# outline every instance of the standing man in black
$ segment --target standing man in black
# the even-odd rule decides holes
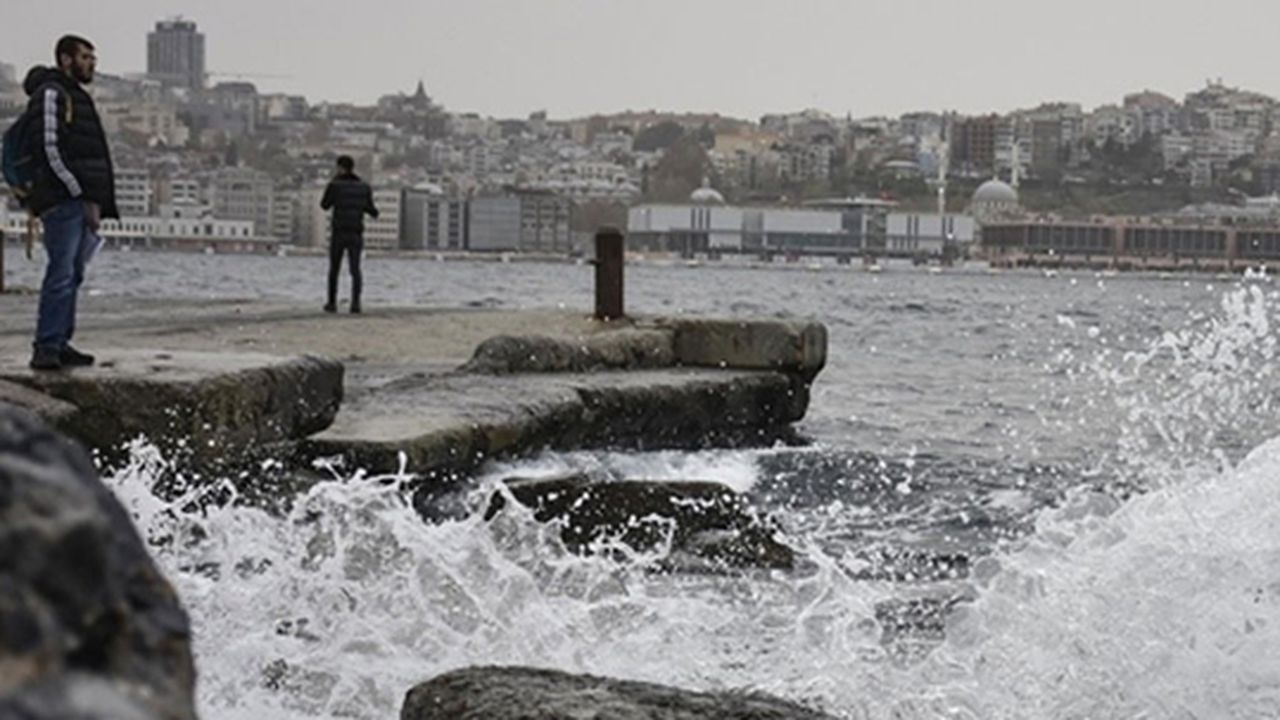
[[[322,210],[333,209],[331,225],[330,258],[327,302],[323,309],[330,314],[337,311],[337,288],[343,253],[347,254],[352,280],[352,296],[350,308],[352,313],[361,313],[360,301],[362,286],[362,276],[360,268],[360,258],[363,248],[364,214],[376,219],[379,213],[374,204],[371,187],[354,174],[354,163],[351,157],[344,155],[337,158],[337,175],[326,187],[321,203]]]
[[[28,109],[38,121],[27,135],[37,150],[38,163],[27,208],[42,219],[48,263],[41,288],[31,368],[51,372],[67,367],[92,365],[95,357],[77,350],[69,344],[75,329],[77,296],[84,277],[85,265],[93,252],[101,219],[118,218],[114,187],[113,167],[105,135],[92,98],[84,88],[94,80],[97,59],[93,44],[81,37],[67,35],[59,39],[55,47],[56,68],[36,67],[29,72],[23,86],[30,98]]]

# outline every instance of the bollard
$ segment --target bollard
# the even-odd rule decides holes
[[[623,291],[624,239],[622,232],[618,228],[603,226],[597,232],[595,238],[595,318],[599,320],[612,320],[624,317]]]

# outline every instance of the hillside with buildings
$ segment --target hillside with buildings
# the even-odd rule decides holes
[[[626,223],[628,208],[643,204],[682,203],[707,184],[729,205],[786,207],[829,198],[871,198],[895,203],[903,213],[966,213],[980,184],[996,177],[1016,188],[1021,207],[1032,213],[1081,218],[1098,214],[1147,215],[1171,212],[1199,203],[1236,204],[1280,191],[1280,108],[1274,99],[1214,81],[1179,100],[1153,91],[1137,92],[1091,111],[1069,102],[1046,103],[1031,109],[977,116],[918,111],[897,117],[838,117],[815,109],[742,120],[716,114],[633,111],[557,120],[540,111],[521,118],[495,118],[449,109],[422,84],[363,106],[261,92],[244,78],[221,83],[205,66],[205,37],[191,20],[161,20],[147,35],[147,72],[136,76],[101,75],[92,87],[114,151],[123,220],[106,228],[114,240],[160,246],[214,243],[225,250],[324,245],[327,221],[317,204],[337,154],[349,154],[375,186],[382,215],[367,231],[367,244],[375,249],[578,252],[597,225]],[[18,68],[0,62],[0,125],[6,125],[26,106]]]

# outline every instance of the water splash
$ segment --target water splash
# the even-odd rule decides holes
[[[855,585],[837,564],[825,561],[803,577],[764,573],[738,577],[680,577],[650,572],[652,558],[636,557],[624,562],[575,556],[563,548],[554,525],[541,525],[517,508],[487,523],[476,516],[463,521],[425,526],[398,487],[407,477],[389,476],[323,482],[307,492],[284,518],[243,506],[208,507],[196,518],[154,499],[147,485],[158,459],[153,450],[139,446],[134,464],[108,480],[139,520],[196,621],[201,710],[209,717],[292,716],[393,717],[407,688],[442,671],[477,663],[526,664],[705,688],[750,687],[808,700],[831,697],[836,676],[814,671],[835,658],[883,661],[873,604],[878,593]],[[477,494],[487,496],[494,488],[487,483]]]
[[[425,526],[404,498],[405,475],[367,477],[357,472],[316,484],[284,516],[234,504],[204,504],[196,494],[163,503],[150,491],[164,460],[143,443],[133,447],[133,464],[107,479],[133,513],[194,616],[202,714],[218,718],[393,717],[408,687],[439,672],[476,663],[524,664],[668,683],[696,689],[752,687],[852,718],[1280,717],[1280,542],[1280,441],[1259,442],[1274,431],[1274,295],[1251,287],[1226,294],[1218,311],[1137,351],[1101,350],[1080,375],[1096,385],[1082,419],[1111,424],[1116,449],[1106,458],[1141,491],[1121,501],[1085,483],[1062,506],[1039,515],[1032,534],[975,563],[966,596],[948,618],[945,638],[921,661],[901,664],[886,649],[876,604],[913,594],[912,586],[861,579],[850,558],[834,555],[823,534],[828,526],[792,523],[789,541],[809,561],[807,571],[722,577],[655,575],[646,556],[617,561],[579,557],[564,549],[553,526],[540,525],[516,508],[487,524],[477,517]],[[716,476],[741,489],[756,487],[761,464],[739,454],[623,456],[612,469],[650,477]],[[543,460],[524,468],[541,473],[594,467],[589,455]],[[489,494],[504,466],[482,481],[478,497]],[[846,511],[864,523],[866,509],[849,502]]]

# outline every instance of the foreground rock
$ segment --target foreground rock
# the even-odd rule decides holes
[[[343,366],[336,361],[309,356],[285,358],[256,354],[111,350],[99,358],[98,366],[53,373],[34,373],[17,359],[0,365],[0,379],[60,402],[47,408],[32,408],[111,463],[117,457],[123,444],[141,435],[155,443],[172,459],[203,468],[216,468],[236,459],[237,454],[248,449],[301,438],[329,427],[342,399]]]
[[[590,553],[599,542],[609,540],[618,542],[637,552],[649,552],[669,545],[668,563],[684,569],[766,568],[793,569],[795,562],[794,552],[774,538],[774,528],[750,508],[745,498],[722,484],[702,481],[662,481],[638,480],[595,482],[581,475],[563,477],[510,479],[505,482],[515,500],[533,510],[536,521],[563,521],[562,539],[573,552]],[[501,511],[506,503],[504,495],[495,494],[485,515],[488,520]]]
[[[618,680],[539,669],[490,667],[465,669],[445,674],[417,686],[408,692],[400,716],[404,720],[652,720],[835,720],[831,716],[761,694],[691,692],[655,684]]]
[[[184,720],[195,717],[193,698],[194,676],[188,618],[174,591],[152,561],[124,509],[98,479],[85,452],[44,427],[34,417],[7,404],[0,404],[0,718],[103,720]]]

